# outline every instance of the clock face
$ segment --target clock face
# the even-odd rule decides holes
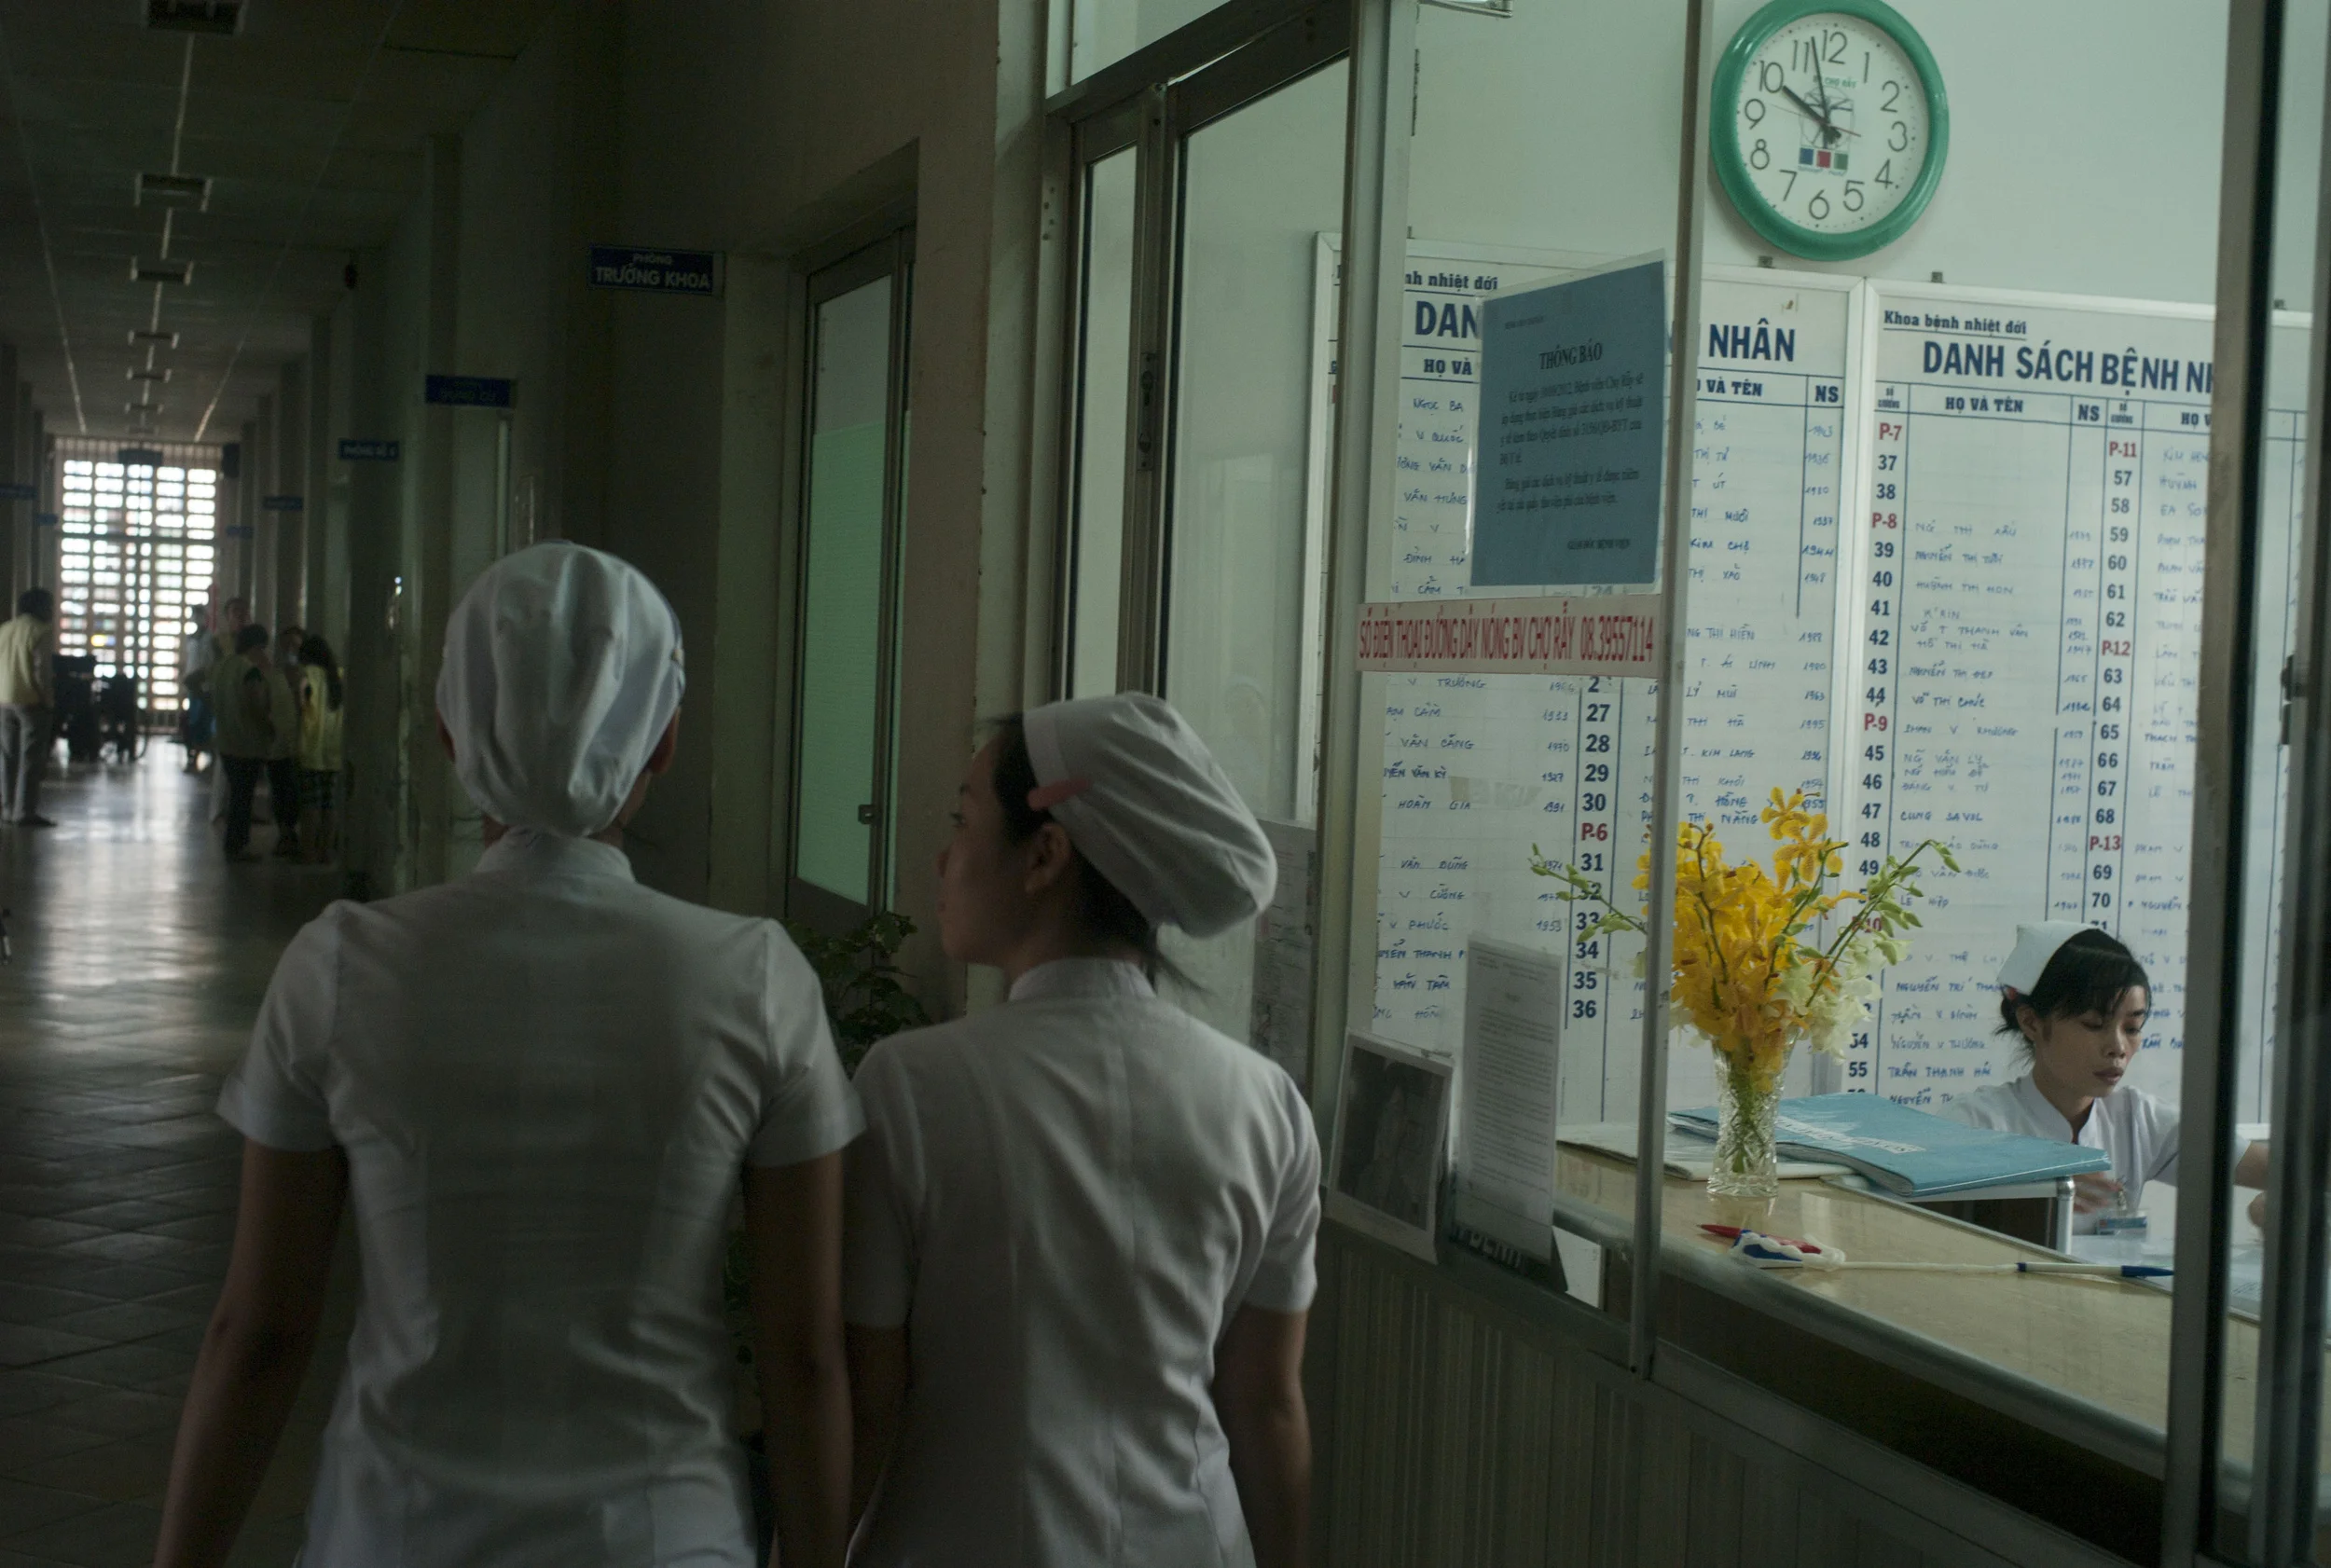
[[[1938,177],[1947,132],[1947,110],[1939,103],[1939,77],[1917,35],[1885,7],[1849,0],[1832,10],[1777,4],[1751,21],[1728,54],[1716,110],[1730,120],[1717,128],[1718,169],[1735,203],[1758,230],[1796,254],[1832,256],[1856,254],[1896,238],[1914,220]]]

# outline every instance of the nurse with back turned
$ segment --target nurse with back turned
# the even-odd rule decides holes
[[[974,756],[959,791],[955,835],[939,860],[941,936],[951,958],[1000,968],[1010,988],[1005,1005],[877,1045],[857,1075],[870,1132],[851,1152],[844,1314],[849,1325],[861,1500],[871,1498],[852,1562],[965,1568],[1292,1564],[1303,1561],[1310,1439],[1299,1377],[1319,1212],[1317,1145],[1305,1100],[1286,1072],[1157,995],[1157,929],[1167,923],[1202,937],[1249,922],[1273,892],[1276,860],[1259,825],[1193,731],[1159,698],[1128,694],[1042,707],[1009,722]]]
[[[2180,1116],[2174,1107],[2123,1081],[2140,1048],[2150,1008],[2150,983],[2143,966],[2123,943],[2103,930],[2069,921],[2018,926],[2016,946],[2000,971],[2002,1033],[2019,1037],[2029,1069],[2011,1082],[1988,1086],[1952,1101],[1939,1114],[1967,1124],[2100,1148],[2111,1162],[2109,1171],[2076,1176],[2076,1232],[2093,1233],[2140,1215],[2145,1186],[2154,1181],[2176,1184]],[[2263,1186],[2269,1146],[2258,1141],[2239,1148],[2235,1177],[2240,1186]]]
[[[228,1278],[192,1379],[163,1510],[156,1568],[209,1568],[227,1560],[313,1350],[342,1206],[352,1211],[362,1261],[361,1296],[341,1383],[318,1454],[301,1561],[308,1568],[757,1568],[745,1452],[729,1433],[735,1364],[719,1288],[730,1206],[741,1190],[777,1534],[787,1568],[839,1564],[847,1529],[848,1420],[839,1315],[841,1153],[863,1121],[832,1045],[817,978],[778,925],[688,904],[637,885],[621,845],[624,828],[674,755],[683,674],[679,620],[649,579],[614,556],[555,542],[506,557],[481,574],[449,617],[436,710],[456,773],[485,818],[486,850],[469,875],[370,904],[336,903],[295,938],[275,972],[247,1054],[222,1092],[219,1113],[245,1135],[241,1204]]]

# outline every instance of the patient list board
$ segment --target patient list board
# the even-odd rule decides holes
[[[1385,721],[1373,1031],[1431,1053],[1455,1055],[1462,1041],[1468,944],[1474,934],[1559,956],[1565,967],[1559,1115],[1566,1122],[1633,1116],[1646,987],[1634,972],[1640,942],[1582,937],[1592,910],[1560,901],[1557,883],[1530,873],[1530,847],[1606,878],[1625,901],[1648,831],[1658,682],[1446,673],[1371,678]],[[1841,503],[1845,487],[1852,282],[1765,273],[1705,281],[1695,455],[1682,791],[1687,814],[1717,819],[1744,843],[1764,838],[1758,815],[1772,786],[1828,795]],[[1496,288],[1524,288],[1560,272],[1418,254],[1411,258],[1393,560],[1378,559],[1391,598],[1465,593],[1475,429],[1464,314]],[[1674,1103],[1705,1103],[1713,1090],[1701,1053],[1676,1065]]]
[[[1930,875],[1909,959],[1886,971],[1876,1018],[1849,1049],[1846,1084],[1927,1108],[2023,1070],[2011,1037],[2002,1037],[1995,975],[2021,921],[2078,920],[2117,934],[2153,980],[2150,1020],[2130,1082],[2175,1102],[2182,1038],[2213,364],[2211,315],[2205,309],[1883,288],[1874,291],[1864,549],[1854,600],[1846,821],[1857,873],[1931,837],[1953,846],[1963,872]],[[2271,692],[2291,615],[2279,571],[2293,551],[2297,420],[2287,406],[2269,418],[2266,530],[2269,593],[2255,686]],[[2245,920],[2263,937],[2271,930],[2282,773],[2270,705],[2254,711],[2254,823]],[[2267,964],[2255,961],[2243,988],[2261,1043]]]

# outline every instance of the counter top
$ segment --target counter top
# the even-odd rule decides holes
[[[1776,1289],[1805,1292],[2158,1432],[2166,1426],[2172,1313],[2171,1294],[2138,1283],[2057,1275],[1749,1271]],[[2045,1249],[1878,1197],[1815,1180],[1785,1180],[1775,1201],[1753,1204],[1712,1197],[1703,1183],[1670,1176],[1666,1180],[1663,1231],[1668,1244],[1720,1261],[1725,1244],[1697,1229],[1703,1223],[1740,1225],[1841,1247],[1851,1260],[1986,1263],[2059,1258]],[[1634,1212],[1635,1175],[1628,1161],[1565,1146],[1560,1149],[1558,1186],[1565,1196],[1623,1218]],[[2255,1324],[2233,1315],[2227,1326],[2227,1459],[2246,1463],[2252,1441],[2258,1342]]]

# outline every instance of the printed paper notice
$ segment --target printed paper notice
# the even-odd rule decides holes
[[[1253,1045],[1283,1067],[1306,1093],[1309,1085],[1310,994],[1315,940],[1309,900],[1317,837],[1313,830],[1298,824],[1263,818],[1261,822],[1276,861],[1277,880],[1273,901],[1257,917],[1250,1038]]]
[[[1469,1193],[1537,1222],[1551,1223],[1555,1179],[1559,1023],[1564,998],[1561,957],[1474,936],[1469,944],[1463,1066],[1461,1179]]]
[[[1472,576],[1474,585],[1646,584],[1656,580],[1666,342],[1664,264],[1651,261],[1487,300],[1482,314],[1481,443]]]

